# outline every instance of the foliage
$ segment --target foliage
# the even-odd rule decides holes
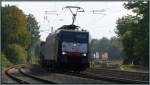
[[[3,51],[5,55],[6,53],[7,58],[13,63],[15,64],[19,63],[23,63],[25,58],[25,53],[26,53],[24,49],[26,49],[28,45],[29,35],[29,34],[26,27],[27,23],[26,22],[26,17],[24,13],[20,9],[15,6],[11,6],[7,5],[7,6],[0,8],[2,9],[1,13],[2,17],[2,25],[1,29],[2,33],[1,31],[2,37],[2,45],[1,43],[2,49],[2,53]]]
[[[10,44],[9,46],[8,44],[7,52],[5,52],[6,55],[8,59],[9,60],[14,64],[18,64],[25,63],[26,59],[26,52],[24,48],[19,45],[15,44]]]
[[[122,50],[123,50],[121,41],[116,37],[112,37],[111,39],[108,39],[104,37],[103,38],[99,40],[97,39],[93,39],[91,43],[91,48],[92,54],[96,52],[103,53],[103,52],[107,52],[110,59],[121,59],[125,56]]]
[[[1,55],[0,59],[0,63],[2,67],[2,68],[6,68],[9,67],[13,65],[6,57],[2,52],[1,54],[0,57]]]
[[[40,34],[39,30],[40,26],[39,27],[38,23],[32,14],[29,14],[27,17],[27,27],[28,31],[30,34],[30,40],[29,38],[30,42],[27,50],[28,54],[28,63],[30,59],[31,60],[34,59],[35,53],[34,55],[35,48],[39,41],[40,41],[39,37],[40,38],[39,32]]]
[[[15,64],[22,63],[24,63],[26,58],[26,55],[28,51],[28,55],[33,56],[34,56],[34,52],[33,52],[37,41],[39,41],[39,27],[37,22],[32,14],[26,15],[24,14],[22,10],[15,6],[11,6],[7,5],[6,6],[1,8],[2,11],[1,12],[2,19],[0,20],[2,21],[1,32],[2,40],[1,38],[2,44],[1,43],[2,49],[2,51],[11,62]],[[27,50],[27,52],[25,51]]]
[[[133,58],[134,54],[133,51],[135,50],[132,49],[134,44],[133,38],[138,37],[136,36],[131,35],[134,34],[132,33],[136,31],[133,31],[137,29],[137,28],[136,24],[138,24],[134,22],[135,17],[130,16],[126,16],[121,19],[118,19],[117,26],[117,30],[119,31],[116,32],[122,40],[124,48],[124,52],[125,51],[127,56],[124,63],[128,64],[132,62],[132,60],[134,57]]]
[[[131,1],[124,5],[126,9],[130,10],[131,9],[135,14],[136,12],[136,16],[131,15],[125,16],[119,19],[118,18],[117,25],[117,30],[116,32],[118,35],[122,40],[124,48],[124,52],[125,51],[127,56],[124,61],[125,64],[131,64],[133,62],[135,64],[139,64],[148,66],[149,59],[148,58],[148,53],[149,46],[148,48],[149,42],[149,24],[148,17],[149,19],[149,14],[148,10],[149,1]]]
[[[21,45],[23,47],[27,48],[28,44],[29,37],[29,33],[27,31],[26,25],[27,25],[26,21],[26,17],[24,13],[23,14],[22,10],[19,9],[15,6],[8,6],[10,5],[0,8],[2,9],[1,14],[2,17],[1,18],[2,23],[0,24],[2,24],[1,29],[2,41],[1,39],[2,43],[1,41],[2,45],[2,51],[5,51],[5,48],[7,48],[8,44],[12,44],[15,43]]]
[[[29,34],[27,30],[27,22],[26,15],[21,11],[23,10],[21,10],[15,6],[11,6],[7,5],[7,6],[1,8],[2,11],[1,12],[2,19],[0,20],[2,21],[1,32],[2,39],[1,40],[2,51],[6,56],[8,60],[14,64],[20,63],[24,63],[25,61],[26,54],[25,49],[27,49],[29,40]]]
[[[34,42],[35,43],[37,43],[37,40],[38,42],[40,37],[39,32],[40,34],[39,30],[40,26],[39,27],[38,23],[32,14],[29,14],[27,17],[27,28],[29,33],[30,31],[30,36],[32,47],[34,45],[35,46]]]

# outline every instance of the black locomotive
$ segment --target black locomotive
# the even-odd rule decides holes
[[[46,40],[46,42],[42,42],[40,48],[40,55],[39,62],[43,67],[50,68],[50,69],[53,68],[58,69],[69,70],[80,71],[84,70],[89,67],[89,32],[88,32],[84,30],[80,30],[79,31],[78,26],[72,25],[65,25],[63,26],[54,32],[49,34],[49,35]]]
[[[69,9],[71,12],[73,16],[73,20],[71,25],[65,25],[61,27],[57,30],[56,31],[49,34],[45,42],[42,42],[40,46],[40,52],[39,63],[44,67],[49,68],[47,69],[52,69],[68,70],[80,71],[84,70],[89,67],[89,57],[90,53],[89,38],[89,32],[88,32],[84,30],[79,30],[79,27],[75,25],[74,26],[74,22],[76,18],[77,12],[84,12],[83,8],[74,6],[66,6],[65,8]],[[72,10],[72,9],[76,9],[76,11],[74,14]]]

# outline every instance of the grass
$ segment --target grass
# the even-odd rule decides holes
[[[1,53],[0,60],[0,64],[2,67],[3,68],[7,68],[13,65],[6,57],[3,53]]]

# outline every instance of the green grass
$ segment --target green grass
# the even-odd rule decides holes
[[[2,68],[7,68],[13,65],[6,57],[3,53],[1,53],[0,62],[0,66],[1,64]]]
[[[139,68],[137,68],[137,65],[131,65],[133,64],[125,65],[122,64],[118,65],[117,69],[127,71],[131,70],[135,70],[142,69],[141,67]],[[143,68],[143,70],[144,70],[144,69]]]

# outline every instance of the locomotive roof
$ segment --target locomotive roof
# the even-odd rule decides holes
[[[58,28],[59,29],[54,32],[59,33],[61,31],[66,31],[79,32],[86,32],[88,31],[81,29],[83,30],[79,30],[79,26],[73,25],[63,25],[62,27]]]
[[[73,30],[78,30],[79,28],[79,26],[73,25],[64,25],[61,27],[57,29],[59,30],[60,29]]]
[[[63,26],[59,28],[54,32],[51,33],[47,36],[49,36],[60,33],[62,31],[75,32],[85,32],[89,33],[87,31],[82,29],[83,30],[79,30],[79,26],[73,25],[63,25]]]
[[[59,33],[60,31],[64,31],[75,32],[86,32],[88,31],[76,30],[60,30]]]

